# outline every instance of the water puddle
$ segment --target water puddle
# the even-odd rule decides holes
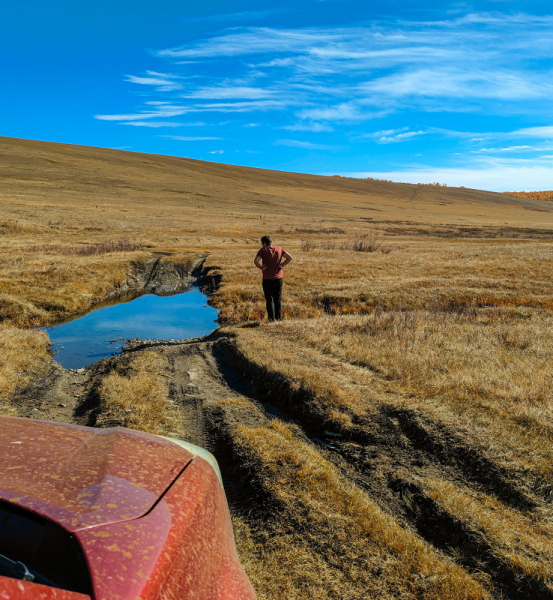
[[[207,305],[207,296],[194,286],[187,292],[171,296],[158,296],[150,294],[131,299],[120,299],[115,303],[101,306],[86,314],[45,329],[49,334],[55,354],[54,358],[65,368],[83,368],[103,358],[119,353],[127,340],[135,338],[157,340],[177,340],[206,335],[216,329],[217,310]]]

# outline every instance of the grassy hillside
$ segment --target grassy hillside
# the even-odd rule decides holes
[[[229,226],[236,226],[236,220],[263,220],[271,227],[308,221],[313,223],[354,219],[360,222],[410,221],[421,224],[513,225],[527,227],[546,228],[552,224],[553,208],[536,200],[461,188],[432,187],[335,177],[325,177],[246,168],[172,157],[5,138],[0,137],[0,156],[3,211],[12,206],[13,214],[23,218],[49,211],[51,227],[63,219],[70,219],[73,226],[104,227],[127,223],[137,227],[152,219],[157,226],[184,225],[221,225],[220,218]],[[76,208],[79,214],[70,215]]]
[[[129,287],[133,263],[150,260],[153,252],[165,252],[177,262],[191,253],[209,252],[203,271],[211,285],[210,303],[220,309],[224,324],[217,342],[238,376],[254,383],[250,394],[216,401],[207,416],[216,453],[235,488],[229,494],[240,555],[260,598],[453,598],[553,598],[552,506],[553,365],[553,202],[474,190],[275,172],[163,156],[0,138],[0,399],[4,412],[13,411],[15,395],[50,369],[46,335],[28,329],[80,311]],[[179,418],[165,388],[171,363],[152,353],[138,356],[132,365],[101,372],[98,425],[125,411],[146,382],[155,392],[155,407],[140,394],[141,416],[126,425],[150,431],[167,431]],[[263,234],[269,234],[295,258],[285,273],[285,321],[278,324],[266,324],[259,275],[252,262]],[[264,413],[263,401],[281,410],[282,419]]]

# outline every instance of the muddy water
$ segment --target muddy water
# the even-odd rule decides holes
[[[49,334],[55,354],[54,358],[65,368],[81,368],[119,352],[128,339],[175,340],[206,335],[216,328],[217,311],[207,305],[207,298],[196,286],[183,293],[171,296],[144,295],[133,299],[125,298],[116,303],[98,308],[82,316],[46,329]]]

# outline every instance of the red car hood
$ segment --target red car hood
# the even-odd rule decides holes
[[[149,434],[120,429],[98,429],[9,417],[0,417],[0,499],[10,501],[51,519],[72,532],[95,526],[138,518],[148,512],[192,459],[194,455],[172,442]]]

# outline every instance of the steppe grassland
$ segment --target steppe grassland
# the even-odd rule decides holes
[[[553,308],[551,274],[553,266],[553,247],[551,243],[534,240],[456,239],[416,236],[390,236],[373,226],[373,235],[379,236],[381,248],[371,253],[340,250],[338,246],[355,241],[355,235],[344,233],[340,235],[294,233],[275,235],[275,243],[280,244],[294,256],[294,262],[285,274],[285,293],[284,316],[297,318],[308,317],[324,314],[364,314],[377,307],[410,309],[423,308],[429,305],[523,306]],[[233,322],[263,318],[265,311],[258,270],[251,267],[256,249],[235,249],[227,254],[215,253],[207,259],[206,266],[216,272],[218,268],[223,274],[223,287],[211,297],[211,303],[221,310],[221,315]],[[307,238],[317,247],[314,251],[301,251],[301,242]],[[317,249],[326,244],[334,246],[333,250]]]
[[[378,468],[380,480],[409,479],[424,498],[461,525],[467,536],[476,536],[498,563],[491,568],[481,565],[481,573],[499,582],[502,568],[552,588],[552,512],[547,498],[552,488],[553,319],[551,314],[553,249],[550,243],[525,240],[410,238],[380,239],[392,251],[363,253],[335,249],[304,252],[293,237],[282,236],[282,244],[296,259],[285,275],[285,320],[282,324],[234,329],[239,354],[268,373],[282,377],[299,395],[284,407],[308,427],[314,423],[349,436],[359,431],[373,431],[381,413],[404,411],[451,435],[459,443],[473,449],[535,504],[535,510],[523,511],[507,506],[494,486],[466,483],[458,468],[413,470],[409,465]],[[248,269],[254,253],[248,249],[237,256],[211,255],[206,264],[223,274],[222,285],[211,300],[231,322],[261,322],[264,317],[264,301],[259,289],[259,274]],[[336,246],[349,236],[310,235],[313,246]],[[453,539],[449,555],[467,565],[468,548],[455,549]],[[288,441],[297,453],[305,452],[302,441]],[[241,432],[233,433],[240,446]]]
[[[519,577],[551,587],[550,512],[545,497],[551,484],[548,457],[551,391],[548,337],[551,327],[551,243],[542,230],[552,222],[548,203],[504,200],[471,190],[415,189],[410,186],[313,178],[100,150],[11,142],[10,165],[2,170],[1,263],[0,298],[4,326],[0,343],[10,359],[0,373],[0,386],[7,396],[48,367],[46,336],[25,328],[85,309],[122,287],[132,261],[149,259],[151,251],[212,253],[205,263],[211,274],[222,273],[221,287],[210,298],[230,323],[248,325],[231,329],[237,350],[256,367],[280,375],[290,388],[303,393],[296,415],[302,425],[317,422],[354,436],[378,426],[378,415],[398,408],[427,426],[429,436],[442,429],[458,445],[474,446],[485,466],[512,480],[513,493],[530,507],[510,505],[491,486],[464,479],[456,466],[435,461],[417,468],[399,453],[394,471],[379,463],[375,479],[384,490],[390,481],[406,480],[423,500],[430,500],[498,563]],[[478,598],[492,592],[497,569],[469,560],[473,546],[442,550],[448,557],[422,544],[445,580],[421,582],[421,572],[407,559],[402,570],[384,570],[372,581],[350,582],[348,543],[363,553],[364,532],[358,517],[347,512],[353,496],[374,514],[372,495],[347,480],[307,443],[277,424],[254,430],[229,426],[228,437],[240,462],[254,471],[257,489],[268,491],[280,510],[274,523],[261,519],[253,525],[237,515],[239,550],[261,598],[312,597],[308,583],[320,582],[320,597],[358,597],[363,586],[383,585],[381,591],[370,587],[372,597],[432,598],[438,592],[453,598]],[[142,366],[116,372],[102,387],[102,399],[115,421],[151,431],[164,428],[164,387],[157,387],[164,368],[152,354]],[[286,273],[284,324],[250,328],[262,322],[264,303],[253,259],[265,232],[296,258]],[[151,391],[161,400],[140,422],[133,422],[125,408],[139,378],[147,376]],[[406,541],[415,525],[391,511],[389,531],[373,542],[385,557],[398,530]],[[143,250],[85,255],[65,250],[124,238]],[[338,249],[365,234],[375,236],[390,252],[362,253]],[[480,230],[476,239],[461,239],[460,215]],[[442,239],[440,223],[455,223],[450,239]],[[500,239],[506,221],[513,235],[537,239]],[[393,455],[401,444],[398,436],[381,449]],[[312,241],[315,251],[301,252],[302,241]],[[291,532],[302,522],[310,527],[294,537]],[[270,538],[272,561],[262,551]],[[512,232],[518,227],[534,228],[529,234]],[[303,487],[297,481],[298,472],[311,484]],[[526,372],[517,376],[516,365],[523,364]],[[383,221],[371,224],[366,215]],[[471,579],[454,562],[471,572]]]
[[[390,312],[367,316],[351,316],[289,321],[277,326],[237,329],[237,346],[250,362],[261,365],[267,373],[280,375],[297,391],[296,406],[287,406],[308,427],[319,421],[321,429],[329,429],[353,438],[379,430],[382,415],[410,415],[432,435],[449,434],[449,441],[473,450],[493,468],[503,473],[510,486],[535,503],[536,509],[520,511],[497,499],[503,490],[487,489],[485,485],[462,483],[457,462],[463,463],[463,458],[451,460],[450,469],[399,467],[396,460],[380,466],[377,474],[383,481],[404,478],[414,482],[420,491],[473,534],[481,537],[500,561],[521,575],[536,577],[551,587],[552,535],[550,495],[553,482],[551,441],[553,434],[551,403],[553,396],[552,342],[553,322],[549,311],[489,309],[469,315],[422,311]],[[401,445],[401,431],[395,440]],[[386,447],[378,451],[386,455]]]
[[[297,259],[285,274],[285,314],[293,318],[278,325],[236,328],[236,344],[248,360],[289,381],[293,389],[305,391],[313,401],[303,410],[306,424],[315,419],[334,431],[353,432],[357,429],[373,429],[375,414],[387,407],[420,415],[464,440],[535,499],[541,507],[539,520],[504,506],[491,495],[449,480],[451,473],[432,478],[426,472],[416,481],[423,493],[437,502],[446,513],[467,524],[472,533],[483,537],[501,561],[522,574],[532,574],[551,585],[551,510],[539,497],[553,486],[552,460],[553,322],[551,313],[553,252],[550,242],[416,238],[384,239],[391,252],[360,253],[335,249],[303,252],[292,239],[281,244]],[[264,318],[264,305],[257,277],[247,269],[247,255],[241,260],[220,263],[224,283],[211,299],[232,322]],[[329,236],[311,236],[314,246],[324,246]],[[209,257],[210,265],[222,256]],[[383,478],[398,475],[388,471]]]

